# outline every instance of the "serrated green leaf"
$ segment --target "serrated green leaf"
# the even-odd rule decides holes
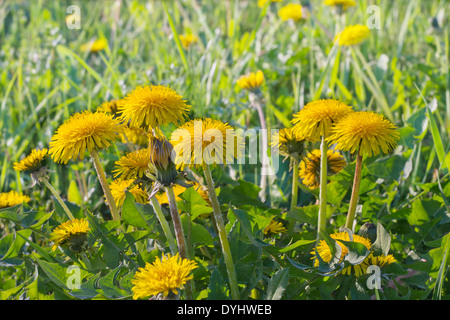
[[[269,281],[268,286],[266,298],[266,300],[280,300],[282,297],[283,293],[285,290],[288,283],[289,275],[289,268],[284,268],[279,270],[273,275]]]
[[[26,242],[25,239],[29,237],[31,235],[32,231],[33,230],[24,229],[26,230],[20,230],[15,232],[14,239],[14,240],[7,252],[0,259],[0,260],[4,260],[17,257],[21,249]],[[21,236],[17,235],[20,234]]]
[[[149,205],[141,205],[136,203],[134,197],[131,193],[127,191],[125,199],[121,210],[123,220],[130,225],[140,228],[144,228],[149,230],[153,230],[154,221],[155,223],[153,208]]]
[[[117,298],[121,298],[129,295],[126,291],[118,287],[118,277],[123,267],[121,266],[120,266],[115,269],[111,271],[106,275],[98,280],[98,284],[101,290],[101,293],[104,295],[108,298],[112,299]]]
[[[188,234],[188,230],[190,230],[190,241],[192,245],[213,245],[214,241],[211,235],[206,228],[201,225],[190,220],[190,217],[186,214],[184,214],[180,217],[185,236],[189,235]]]
[[[391,242],[391,238],[389,234],[385,229],[379,221],[377,224],[377,237],[371,248],[376,254],[382,254],[386,256],[389,254],[390,246]]]

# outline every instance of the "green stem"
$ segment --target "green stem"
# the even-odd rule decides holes
[[[355,217],[356,207],[358,202],[360,187],[361,176],[362,166],[362,155],[359,154],[359,149],[356,161],[355,173],[354,177],[353,186],[349,208],[345,225],[345,227],[350,229],[351,230],[352,230],[353,222]]]
[[[267,126],[265,117],[260,97],[257,93],[250,93],[249,97],[252,103],[255,107],[258,113],[262,134],[261,149],[262,147],[262,156],[261,160],[262,164],[261,174],[260,189],[261,187],[260,196],[263,202],[266,200],[267,176],[268,164],[269,166],[267,147],[268,143],[267,139]]]
[[[220,207],[215,191],[211,173],[210,169],[208,164],[204,163],[203,166],[207,189],[208,189],[208,193],[213,209],[214,216],[218,232],[224,258],[227,270],[232,298],[239,301],[240,297],[237,281],[236,273],[230,247],[228,240]]]
[[[168,199],[170,211],[173,223],[174,224],[175,236],[177,240],[178,248],[179,253],[181,258],[187,259],[186,248],[186,244],[180,218],[177,207],[176,200],[172,187],[166,187],[166,192]]]
[[[293,170],[292,192],[291,203],[291,207],[290,205],[291,210],[295,208],[297,206],[298,198],[298,190],[299,170],[299,164],[298,155],[294,154],[291,158]]]
[[[113,220],[117,221],[121,220],[116,204],[112,195],[111,192],[109,185],[107,181],[106,176],[100,161],[99,155],[96,149],[94,149],[90,152],[91,158],[93,159],[95,170],[96,168],[97,175],[101,185],[109,207],[113,218]]]
[[[174,254],[178,253],[178,249],[174,238],[168,223],[166,219],[165,218],[160,205],[156,197],[152,197],[150,200],[152,206],[162,227],[163,231],[164,232],[169,244],[172,254]]]
[[[60,196],[53,187],[50,183],[47,178],[41,178],[40,181],[42,181],[45,185],[48,188],[58,201],[68,216],[70,220],[74,220],[75,219],[70,210],[64,202]]]
[[[175,234],[177,241],[179,253],[182,259],[188,259],[186,247],[186,243],[179,214],[176,201],[176,198],[172,186],[167,186],[169,187],[165,187],[168,199],[170,211],[172,219],[174,226]],[[188,282],[185,288],[186,298],[188,300],[192,300],[192,281],[188,281]]]
[[[327,156],[328,146],[323,135],[320,148],[321,152],[320,163],[320,179],[319,202],[318,225],[317,235],[319,238],[322,231],[325,231],[326,225],[326,216],[327,194]]]

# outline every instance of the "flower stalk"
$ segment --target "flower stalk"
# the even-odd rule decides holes
[[[153,208],[160,223],[164,233],[168,241],[172,254],[174,255],[178,253],[178,249],[174,238],[168,223],[166,219],[165,218],[160,205],[157,199],[153,196],[150,200],[150,202]]]
[[[170,211],[172,219],[174,226],[175,234],[177,241],[179,254],[182,259],[188,259],[187,255],[186,242],[183,231],[181,221],[178,210],[177,206],[176,199],[172,186],[166,186],[165,189],[169,204]],[[192,300],[192,282],[188,281],[185,288],[186,298],[188,300]]]
[[[298,156],[299,155],[295,154],[291,156],[291,162],[293,169],[292,194],[291,192],[291,207],[290,205],[291,210],[295,208],[297,206],[298,198],[298,191],[299,171],[299,161]]]
[[[353,187],[350,201],[349,208],[345,225],[345,228],[352,230],[353,224],[354,219],[359,196],[361,178],[362,166],[362,156],[358,151],[356,161],[354,180],[353,183]]]
[[[114,221],[120,221],[120,217],[115,201],[113,197],[108,183],[106,177],[105,173],[101,164],[98,152],[95,148],[90,153],[92,159],[96,170],[99,181],[101,185],[109,207]]]
[[[47,177],[42,177],[41,176],[40,181],[44,183],[44,184],[51,192],[55,197],[61,206],[68,216],[70,220],[74,220],[75,219],[70,210],[64,202],[58,193],[49,182]]]
[[[327,143],[325,140],[325,136],[322,136],[322,139],[320,148],[321,152],[320,163],[320,175],[319,204],[318,223],[317,236],[320,237],[321,231],[325,231],[326,225],[326,216],[327,194],[327,152],[328,148]]]
[[[240,296],[238,288],[237,281],[236,273],[226,232],[219,203],[217,197],[215,193],[214,184],[212,178],[211,172],[208,164],[204,162],[203,167],[204,173],[209,197],[213,208],[213,212],[218,232],[224,258],[226,266],[229,279],[231,293],[233,300],[239,300]]]

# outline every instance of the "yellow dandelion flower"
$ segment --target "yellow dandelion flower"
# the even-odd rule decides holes
[[[349,26],[347,27],[335,37],[334,42],[338,41],[339,45],[342,46],[347,46],[356,45],[360,43],[364,40],[369,37],[370,33],[370,29],[365,25],[361,25],[359,24],[357,25]]]
[[[103,112],[111,114],[115,117],[117,117],[121,114],[118,111],[117,100],[110,100],[112,101],[107,101],[102,103],[98,108],[97,106],[97,111]]]
[[[85,219],[75,219],[64,222],[54,229],[50,236],[51,236],[50,240],[54,242],[52,247],[52,251],[56,250],[58,246],[62,246],[68,244],[71,251],[75,252],[79,252],[83,251],[86,245],[87,234],[90,229],[88,221]]]
[[[332,258],[330,249],[328,245],[325,240],[321,240],[315,249],[311,253],[313,257],[315,267],[319,266],[319,262],[315,255],[318,253],[323,261],[329,263]],[[338,240],[349,241],[350,239],[348,232],[338,232],[330,235],[330,237],[337,241],[338,245],[341,247],[342,251],[340,258],[340,261],[343,261],[348,252],[348,248],[342,243]],[[353,271],[357,277],[361,276],[365,274],[367,269],[367,264],[363,262],[359,263],[361,264],[354,265],[344,268],[340,273],[350,275]],[[353,242],[360,243],[364,245],[369,251],[372,245],[369,239],[353,234]]]
[[[144,268],[139,268],[132,281],[133,299],[147,298],[148,297],[155,296],[161,293],[166,297],[171,293],[178,294],[178,289],[182,289],[186,283],[188,281],[193,278],[191,271],[198,267],[195,261],[187,259],[181,259],[177,253],[174,257],[167,253],[167,256],[163,256],[162,259],[157,259],[151,264],[147,262]]]
[[[138,87],[118,102],[118,109],[121,113],[121,119],[133,127],[140,127],[146,130],[170,123],[178,124],[184,121],[191,107],[186,102],[176,91],[168,87],[159,85],[155,86],[148,86]]]
[[[262,8],[263,7],[267,4],[266,3],[270,1],[271,3],[276,2],[280,2],[283,0],[258,0],[258,7]]]
[[[81,47],[81,51],[86,52],[92,52],[94,53],[105,49],[108,45],[106,38],[99,38],[101,39],[97,39],[84,44]]]
[[[302,17],[302,6],[299,4],[295,4],[291,3],[286,5],[281,8],[278,12],[279,17],[284,21],[290,20],[290,19],[296,22],[299,21]]]
[[[30,154],[18,162],[15,162],[13,165],[14,170],[19,171],[27,171],[32,173],[37,171],[43,167],[44,163],[43,163],[46,158],[48,153],[48,149],[45,148],[41,150],[40,149],[36,149],[32,150]]]
[[[144,129],[137,127],[135,127],[125,126],[123,132],[121,136],[121,141],[124,143],[131,143],[143,147],[148,145],[149,141],[147,133]]]
[[[263,71],[259,70],[256,72],[250,72],[242,76],[237,80],[237,84],[240,88],[248,90],[253,90],[257,89],[261,86],[264,81],[264,76]]]
[[[186,189],[186,187],[176,184],[174,186],[173,184],[173,189],[175,196],[175,198],[177,202],[182,200],[180,197],[180,196]],[[155,196],[160,204],[168,204],[169,202],[166,192],[164,191],[165,192],[160,192],[155,194]]]
[[[107,148],[117,139],[119,139],[119,135],[122,131],[123,127],[121,123],[111,115],[101,112],[97,112],[93,113],[89,111],[85,111],[73,115],[59,127],[51,139],[49,153],[54,161],[66,164],[71,159],[79,158],[83,160],[86,149],[90,152],[95,149],[96,150]]]
[[[0,209],[11,207],[24,203],[31,201],[31,199],[27,196],[20,193],[14,190],[10,190],[12,191],[1,193],[0,194]]]
[[[110,185],[111,193],[115,201],[117,208],[122,206],[126,196],[126,191],[129,191],[133,195],[136,202],[142,204],[148,203],[147,199],[148,197],[146,192],[140,187],[138,185],[131,187],[135,179],[121,180],[123,179],[116,179],[108,185]]]
[[[302,137],[306,140],[313,141],[318,141],[323,136],[328,137],[332,124],[338,121],[346,115],[352,112],[352,107],[340,101],[332,99],[323,99],[311,102],[307,104],[297,113],[293,115],[292,123],[294,124],[293,131],[296,135]]]
[[[120,176],[123,180],[141,178],[145,175],[145,171],[149,169],[150,157],[149,149],[145,148],[146,149],[141,149],[128,153],[115,162],[116,169],[113,172],[115,177]]]
[[[369,255],[365,260],[364,262],[367,266],[374,265],[375,265],[381,268],[384,266],[388,265],[397,261],[392,254],[390,254],[386,256],[382,254],[383,255],[378,256],[374,256],[372,251]]]
[[[271,144],[272,150],[276,150],[278,147],[278,152],[282,155],[286,157],[293,156],[298,156],[303,153],[304,145],[304,139],[294,133],[293,128],[283,128],[278,131],[278,138],[276,133],[272,138]]]
[[[272,220],[267,227],[263,230],[264,234],[274,234],[283,233],[287,232],[287,230],[283,225],[281,222],[278,222],[274,220]]]
[[[318,148],[308,153],[299,164],[299,177],[302,181],[304,185],[311,189],[319,188],[320,182],[320,164],[321,152]],[[337,173],[343,169],[346,165],[346,162],[343,157],[340,153],[330,149],[327,152],[327,175],[329,176]]]
[[[192,120],[187,122],[175,130],[171,137],[171,142],[176,153],[176,158],[175,163],[178,165],[201,166],[204,164],[222,164],[232,162],[234,158],[239,158],[242,154],[245,146],[242,136],[236,133],[233,127],[219,120],[214,120],[209,118]],[[228,142],[232,142],[231,146]]]
[[[186,34],[184,35],[179,35],[180,40],[183,47],[183,48],[187,50],[192,44],[197,43],[198,39],[195,35],[191,34]]]
[[[344,151],[349,151],[353,153],[359,152],[359,155],[375,156],[382,152],[387,154],[397,145],[400,135],[395,125],[381,115],[370,111],[361,111],[352,113],[347,116],[333,126],[331,134],[327,139],[330,143],[335,144],[337,149]]]
[[[325,0],[324,3],[325,5],[330,6],[339,6],[343,8],[343,10],[345,10],[349,7],[356,6],[356,4],[355,0]]]

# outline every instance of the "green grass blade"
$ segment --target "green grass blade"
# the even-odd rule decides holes
[[[182,60],[184,66],[188,74],[190,74],[189,64],[188,64],[185,53],[183,48],[177,31],[172,17],[167,6],[166,0],[163,0],[162,2],[164,9],[165,12],[168,19],[169,24],[175,40],[178,51]]]

